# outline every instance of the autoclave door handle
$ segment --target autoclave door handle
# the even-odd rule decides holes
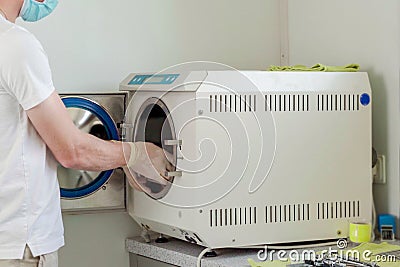
[[[181,177],[182,175],[182,171],[169,171],[171,172],[166,172],[166,176],[169,177]]]
[[[169,146],[179,146],[180,150],[182,145],[182,140],[164,140],[164,145]],[[166,176],[169,177],[181,177],[182,175],[182,171],[172,171],[170,172],[166,172]],[[178,155],[177,159],[183,159],[183,157],[179,157]]]
[[[169,146],[181,146],[182,144],[182,140],[164,140],[164,145]]]

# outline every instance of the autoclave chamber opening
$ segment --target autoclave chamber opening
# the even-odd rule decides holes
[[[156,145],[172,155],[169,159],[173,162],[171,162],[175,169],[177,157],[176,158],[177,146],[165,145],[165,140],[175,140],[176,137],[172,120],[168,108],[160,99],[155,98],[151,98],[144,102],[139,112],[135,125],[134,142],[150,142]],[[168,192],[173,182],[174,177],[170,177],[170,182],[164,185],[142,176],[136,173],[138,179],[141,179],[141,183],[145,192],[151,197],[155,199],[163,198]]]

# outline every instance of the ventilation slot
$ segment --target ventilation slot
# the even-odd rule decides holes
[[[273,205],[265,207],[265,223],[280,223],[287,222],[306,221],[310,220],[310,204],[290,204],[286,205]]]
[[[209,211],[210,227],[232,226],[245,225],[251,225],[257,223],[257,207],[243,207],[241,208],[214,209]]]
[[[212,112],[256,112],[256,95],[209,95],[209,111]]]
[[[359,217],[360,215],[360,201],[343,201],[341,202],[321,202],[317,204],[317,219],[321,220],[328,219],[348,218],[352,218]]]
[[[356,111],[360,110],[360,95],[348,94],[320,94],[322,95],[317,95],[317,110],[320,111]]]
[[[278,95],[265,95],[265,111],[284,112],[298,112],[309,111],[309,107],[310,99],[309,95],[301,95],[283,94]]]

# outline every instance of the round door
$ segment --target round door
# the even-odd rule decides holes
[[[62,97],[63,102],[66,107],[69,114],[74,123],[80,130],[105,140],[119,140],[118,130],[113,120],[106,110],[96,102],[86,98],[74,96]],[[82,198],[92,194],[101,188],[108,180],[112,174],[113,170],[98,172],[94,172],[64,168],[63,166],[59,165],[57,172],[58,179],[60,186],[61,198],[70,199]]]
[[[170,163],[174,166],[174,170],[176,170],[177,156],[177,144],[173,142],[176,138],[173,122],[167,107],[159,98],[148,98],[142,105],[136,118],[133,138],[134,142],[150,142],[164,149],[165,152],[172,154],[168,158],[173,161]],[[143,189],[146,194],[155,199],[161,199],[167,194],[173,182],[174,177],[170,176],[170,182],[164,185],[156,182],[155,181],[136,173],[135,176],[139,179]]]

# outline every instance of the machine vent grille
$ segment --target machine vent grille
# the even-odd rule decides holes
[[[247,225],[257,224],[257,207],[242,207],[238,208],[215,209],[209,210],[210,227],[230,226]]]
[[[350,218],[359,217],[360,215],[360,201],[343,201],[339,202],[321,202],[317,204],[317,219],[321,220],[324,219]]]
[[[256,106],[256,95],[236,95],[238,94],[232,95],[224,95],[209,95],[209,111],[212,112],[255,112],[257,107]]]
[[[276,94],[274,95],[265,95],[265,111],[284,112],[298,112],[309,111],[310,103],[310,96],[303,94]]]
[[[320,111],[356,111],[360,110],[360,95],[350,94],[321,94],[317,95],[317,110]]]
[[[265,223],[280,223],[289,222],[302,221],[306,221],[310,220],[310,204],[289,204],[285,205],[269,205],[265,207]]]

